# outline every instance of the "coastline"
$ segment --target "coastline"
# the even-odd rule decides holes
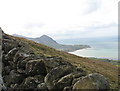
[[[90,58],[104,59],[114,60],[118,61],[118,55],[117,51],[113,51],[112,49],[105,49],[91,48],[83,48],[85,49],[81,49],[71,52],[69,52],[69,53],[79,56]],[[113,53],[114,55],[112,55]],[[115,54],[116,54],[117,55],[115,55]]]

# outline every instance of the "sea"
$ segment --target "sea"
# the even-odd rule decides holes
[[[73,39],[59,40],[59,43],[66,44],[74,44],[72,45],[77,44],[89,45],[92,47],[90,48],[89,48],[77,50],[73,52],[68,52],[70,53],[78,56],[87,57],[101,58],[105,59],[104,58],[112,60],[118,60],[118,38],[116,37],[105,37],[101,38],[87,38]]]

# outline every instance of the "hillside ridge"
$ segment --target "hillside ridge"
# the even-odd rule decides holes
[[[43,44],[56,49],[59,50],[65,51],[68,52],[72,52],[77,50],[86,48],[90,48],[90,46],[88,45],[66,45],[57,43],[55,40],[50,37],[46,35],[42,35],[41,37],[34,38],[26,37],[21,35],[13,34],[13,36],[21,37],[31,40],[35,41],[35,42]]]

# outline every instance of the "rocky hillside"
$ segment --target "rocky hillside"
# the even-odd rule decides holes
[[[87,58],[79,57],[65,52],[59,51],[41,44],[36,43],[32,41],[22,38],[14,37],[9,35],[3,34],[3,38],[2,40],[3,45],[2,49],[3,53],[2,58],[2,63],[3,69],[2,75],[4,83],[8,91],[14,90],[17,91],[22,91],[26,90],[31,91],[29,90],[46,91],[52,91],[58,89],[56,90],[65,91],[72,91],[76,89],[104,89],[109,90],[109,88],[114,89],[118,89],[117,73],[117,67],[108,63],[104,62],[100,62],[91,60]]]
[[[66,45],[57,43],[57,42],[50,37],[46,35],[41,36],[41,37],[36,38],[32,38],[21,36],[22,35],[13,34],[14,36],[21,37],[31,40],[35,41],[35,42],[43,44],[56,49],[59,50],[65,51],[68,52],[72,52],[77,50],[86,48],[90,48],[90,46],[88,45]]]

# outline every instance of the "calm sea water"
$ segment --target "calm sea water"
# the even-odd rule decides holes
[[[63,42],[64,41],[59,41],[61,42],[69,44],[86,44],[91,46],[91,48],[84,49],[75,51],[73,52],[69,52],[71,53],[79,56],[88,57],[89,57],[104,58],[116,60],[118,60],[118,40],[115,36],[115,38],[111,37],[112,38],[103,38],[89,39],[77,39],[73,41],[74,40],[66,40]]]
[[[74,52],[69,52],[71,53],[79,56],[88,57],[92,57],[101,58],[105,58],[109,59],[118,60],[118,50],[116,49],[101,49],[93,48],[90,48],[86,49],[78,50]]]

